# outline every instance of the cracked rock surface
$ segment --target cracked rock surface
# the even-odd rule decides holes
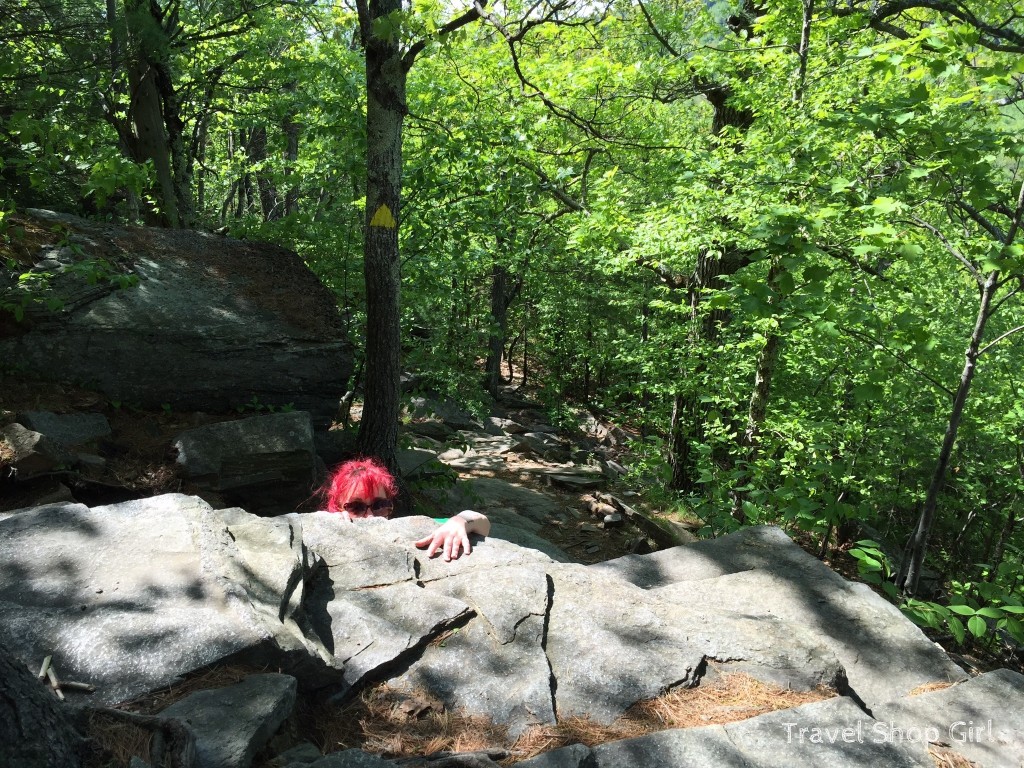
[[[0,637],[29,668],[49,654],[63,677],[93,683],[99,689],[90,702],[118,703],[171,683],[183,675],[225,660],[267,664],[296,676],[300,691],[344,696],[376,680],[424,690],[447,706],[490,717],[515,733],[576,714],[608,724],[635,703],[671,688],[698,684],[712,662],[791,689],[834,686],[849,696],[730,725],[660,734],[564,755],[567,765],[707,765],[728,753],[730,765],[918,765],[921,755],[900,745],[843,754],[843,760],[821,762],[792,739],[773,763],[766,755],[769,742],[778,750],[784,722],[872,722],[857,700],[894,719],[920,717],[905,694],[919,683],[963,680],[965,676],[898,611],[809,558],[777,528],[750,529],[710,542],[592,566],[558,562],[544,553],[493,537],[475,541],[472,554],[453,562],[427,557],[411,544],[436,526],[427,518],[349,522],[325,512],[260,518],[237,508],[216,511],[196,497],[172,494],[92,509],[79,504],[57,504],[0,514]],[[995,679],[977,691],[1019,702],[1023,693],[1018,676]],[[1000,732],[1007,743],[1020,737],[1022,723],[1014,721]]]
[[[955,682],[966,680],[968,676],[894,606],[864,585],[849,582],[796,545],[777,527],[749,527],[729,536],[665,550],[647,555],[630,555],[589,567],[602,574],[616,575],[673,603],[702,605],[743,615],[760,623],[769,618],[799,629],[806,638],[829,649],[844,667],[852,691],[870,710],[878,704],[905,695],[920,685],[936,681]]]

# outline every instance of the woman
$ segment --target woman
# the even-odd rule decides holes
[[[324,491],[328,511],[341,514],[344,520],[349,521],[371,517],[391,518],[394,507],[394,499],[398,493],[397,483],[389,471],[374,459],[360,459],[345,462],[334,471]],[[469,534],[488,536],[490,529],[490,523],[486,516],[471,510],[465,510],[446,521],[431,535],[415,542],[415,546],[427,549],[427,556],[432,557],[436,554],[442,554],[445,561],[456,559],[463,553],[468,554],[472,553]]]

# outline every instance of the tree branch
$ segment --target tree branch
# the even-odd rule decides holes
[[[589,210],[580,202],[573,197],[556,183],[552,181],[548,175],[539,167],[523,159],[516,160],[520,165],[534,173],[551,192],[553,196],[569,209],[572,211],[583,213],[589,216]]]
[[[976,355],[979,357],[1002,340],[1018,332],[1024,330],[1024,325],[1021,325],[1006,332],[984,346]]]
[[[955,257],[968,271],[975,280],[980,285],[982,281],[978,270],[974,264],[962,254],[959,251],[935,226],[915,216],[907,223],[912,223],[931,232],[943,245],[949,253]]]
[[[637,0],[638,5],[644,17],[651,32],[655,37],[668,52],[675,57],[680,57],[680,53],[676,50],[662,33],[658,29],[642,0]]]
[[[848,16],[860,13],[867,15],[869,26],[892,35],[894,30],[899,32],[898,37],[909,37],[906,31],[894,26],[888,20],[914,9],[928,9],[947,16],[974,27],[980,34],[978,43],[991,50],[1019,53],[1024,53],[1024,35],[1010,25],[1015,21],[1019,21],[1020,16],[1015,14],[998,23],[989,23],[981,19],[962,2],[955,0],[892,0],[888,2],[873,4],[870,11],[851,2],[844,7],[833,4],[833,12],[838,16]]]
[[[893,357],[908,368],[929,382],[937,388],[952,398],[956,393],[940,381],[934,378],[929,374],[910,363],[899,353],[888,348],[881,339],[877,339],[869,334],[846,326],[841,329],[851,336],[872,345]]]
[[[406,72],[410,70],[416,58],[430,41],[455,31],[481,18],[481,13],[489,0],[476,0],[471,8],[459,16],[451,20],[438,29],[432,36],[423,38],[415,42],[408,50],[402,58],[402,65]]]

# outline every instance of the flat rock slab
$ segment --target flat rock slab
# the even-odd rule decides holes
[[[667,622],[651,604],[656,602],[631,585],[611,579],[599,581],[591,577],[584,566],[563,564],[552,570],[554,593],[548,632],[547,652],[557,684],[556,696],[558,717],[589,716],[601,723],[611,723],[636,701],[653,698],[669,688],[696,685],[704,655],[696,645],[686,641],[685,635]]]
[[[444,463],[455,469],[477,471],[498,471],[504,469],[506,465],[504,459],[499,456],[485,455],[473,455],[469,456],[465,456],[443,459]]]
[[[64,414],[57,414],[46,411],[26,411],[18,414],[16,421],[31,430],[44,434],[51,439],[69,447],[79,446],[110,435],[112,430],[104,414],[83,412]]]
[[[330,622],[330,637],[321,636],[336,659],[344,665],[344,680],[354,689],[368,679],[380,679],[389,668],[408,653],[425,645],[444,630],[469,617],[470,609],[465,603],[421,588],[411,583],[407,583],[345,593],[336,593],[326,606]]]
[[[591,749],[575,745],[518,763],[517,768],[694,768],[725,766],[732,768],[817,768],[824,766],[839,768],[934,768],[931,760],[923,761],[907,746],[897,741],[872,738],[873,724],[849,698],[840,697],[772,713],[731,724],[668,730],[636,738],[602,744]]]
[[[714,539],[705,540],[644,555],[627,555],[590,566],[593,570],[612,573],[642,588],[658,587],[679,582],[707,579],[753,569],[798,570],[811,568],[810,560],[836,578],[842,579],[795,545],[782,529],[774,526],[754,526]]]
[[[397,763],[357,749],[350,749],[323,757],[313,762],[292,762],[284,768],[394,768]]]
[[[269,673],[250,676],[238,684],[217,689],[198,691],[165,709],[160,714],[165,717],[181,720],[188,724],[196,737],[195,768],[249,768],[255,755],[262,749],[292,711],[296,700],[296,679],[287,675]]]
[[[943,741],[952,751],[985,768],[1020,768],[1024,763],[1024,676],[1010,670],[1002,669],[985,673],[957,685],[883,704],[875,709],[879,732],[889,736],[923,734],[922,738],[907,740],[924,757],[928,740]]]
[[[554,590],[548,633],[547,650],[557,687],[556,695],[558,716],[587,715],[604,724],[612,721],[637,701],[653,698],[676,686],[689,687],[699,683],[706,658],[735,663],[735,669],[767,682],[795,689],[809,689],[820,685],[835,686],[843,679],[843,668],[834,654],[814,637],[789,622],[761,622],[714,607],[669,600],[619,580],[598,578],[586,565],[562,564],[549,568]]]
[[[231,556],[231,541],[208,504],[194,497],[171,494],[146,500],[90,509],[77,503],[46,506],[7,515],[0,523],[0,631],[16,655],[32,668],[50,654],[60,676],[94,684],[99,690],[88,700],[115,703],[165,685],[188,672],[263,643],[278,643],[273,630],[264,623],[244,589],[222,577],[223,558]]]
[[[966,675],[897,608],[864,585],[847,581],[797,546],[777,527],[748,528],[722,538],[674,548],[642,556],[630,556],[589,567],[597,572],[617,575],[634,584],[647,587],[667,601],[711,606],[756,618],[774,617],[804,628],[833,651],[845,669],[851,689],[870,708],[882,702],[900,698],[919,685],[934,682],[953,682],[966,679]]]
[[[475,477],[460,480],[455,489],[443,501],[443,515],[454,514],[464,509],[474,509],[486,514],[492,509],[513,509],[517,514],[543,525],[550,517],[560,515],[561,502],[549,494],[494,478]]]

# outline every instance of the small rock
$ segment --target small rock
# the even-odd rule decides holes
[[[614,506],[602,502],[588,501],[587,506],[590,512],[596,516],[602,516],[602,517],[617,513],[618,511]]]
[[[296,679],[287,675],[267,673],[253,675],[234,685],[214,690],[204,690],[194,693],[162,711],[161,716],[183,720],[190,725],[196,737],[196,768],[219,768],[223,766],[249,767],[253,758],[266,743],[291,712],[296,699]]]
[[[600,550],[600,546],[596,545],[591,545],[586,548],[585,551],[588,554],[592,554],[596,553]]]
[[[106,460],[102,457],[98,455],[86,453],[79,453],[77,456],[77,462],[79,470],[85,475],[94,479],[100,477],[103,473],[106,467]]]
[[[275,757],[266,764],[270,768],[281,768],[298,763],[306,764],[314,762],[322,757],[322,754],[316,746],[309,742],[302,742]]]
[[[622,476],[628,474],[628,470],[619,463],[612,460],[606,460],[604,463],[605,466],[612,474]]]
[[[623,518],[621,514],[617,512],[615,512],[604,516],[603,521],[606,528],[611,527],[617,527],[623,525]]]
[[[18,479],[26,479],[70,466],[72,457],[62,444],[38,432],[28,429],[19,423],[7,425],[0,434],[0,438],[6,441],[14,451],[14,458],[12,465]]]
[[[46,411],[26,411],[18,414],[17,421],[29,429],[44,434],[48,437],[68,447],[78,446],[111,435],[111,429],[106,417],[99,413],[81,413],[57,414]]]

